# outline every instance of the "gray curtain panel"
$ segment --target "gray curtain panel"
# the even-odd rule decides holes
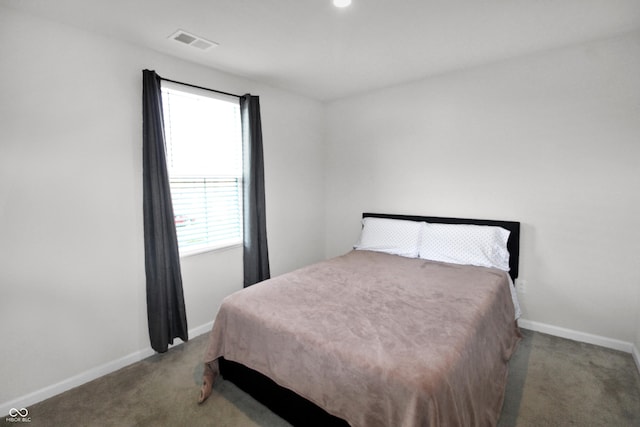
[[[161,78],[153,71],[143,70],[143,208],[147,306],[149,334],[152,348],[159,353],[166,352],[169,344],[173,344],[173,339],[177,337],[184,341],[188,341],[188,333],[183,291],[178,247],[165,153],[165,144],[161,88]]]
[[[264,280],[270,277],[269,261],[267,239],[263,150],[259,97],[247,94],[239,98],[240,102],[243,142],[244,182],[243,205],[244,225],[243,229],[244,239],[243,263],[244,267],[244,288]]]

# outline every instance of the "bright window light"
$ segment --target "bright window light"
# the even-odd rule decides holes
[[[242,240],[242,141],[239,99],[168,82],[162,82],[162,93],[166,142],[167,162],[179,249],[181,255],[185,255],[240,244]]]

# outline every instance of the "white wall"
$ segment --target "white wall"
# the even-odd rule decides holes
[[[640,61],[640,32],[608,40],[565,48],[429,78],[424,80],[334,102],[328,106],[327,209],[327,256],[346,252],[358,238],[360,213],[370,211],[515,220],[522,222],[520,277],[527,281],[527,293],[521,296],[525,319],[628,343],[637,342],[640,276]]]
[[[639,285],[638,298],[638,309],[636,310],[637,314],[637,323],[636,335],[634,343],[633,354],[636,365],[640,372],[640,287]]]
[[[0,7],[0,244],[0,410],[9,405],[24,405],[135,357],[148,354],[142,216],[142,137],[141,84],[143,68],[154,69],[164,77],[235,93],[251,92],[261,97],[266,172],[267,216],[273,275],[322,259],[324,253],[323,170],[324,106],[315,101],[129,45]],[[183,279],[189,327],[193,329],[211,322],[223,297],[242,286],[241,248],[183,258]]]

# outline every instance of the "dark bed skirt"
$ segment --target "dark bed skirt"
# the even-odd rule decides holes
[[[294,426],[327,427],[343,427],[350,426],[347,422],[328,413],[320,407],[289,390],[280,386],[272,380],[258,372],[248,368],[241,364],[221,358],[219,360],[220,371],[223,378],[231,382]]]

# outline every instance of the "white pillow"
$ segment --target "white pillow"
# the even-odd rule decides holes
[[[416,258],[418,256],[419,240],[423,223],[414,221],[369,217],[363,218],[363,226],[360,239],[354,248],[358,250],[366,250],[382,252],[408,257]]]
[[[419,258],[451,263],[473,265],[498,268],[504,271],[509,271],[509,253],[507,249],[507,242],[510,232],[500,227],[462,224],[443,224],[425,223],[420,239]]]

